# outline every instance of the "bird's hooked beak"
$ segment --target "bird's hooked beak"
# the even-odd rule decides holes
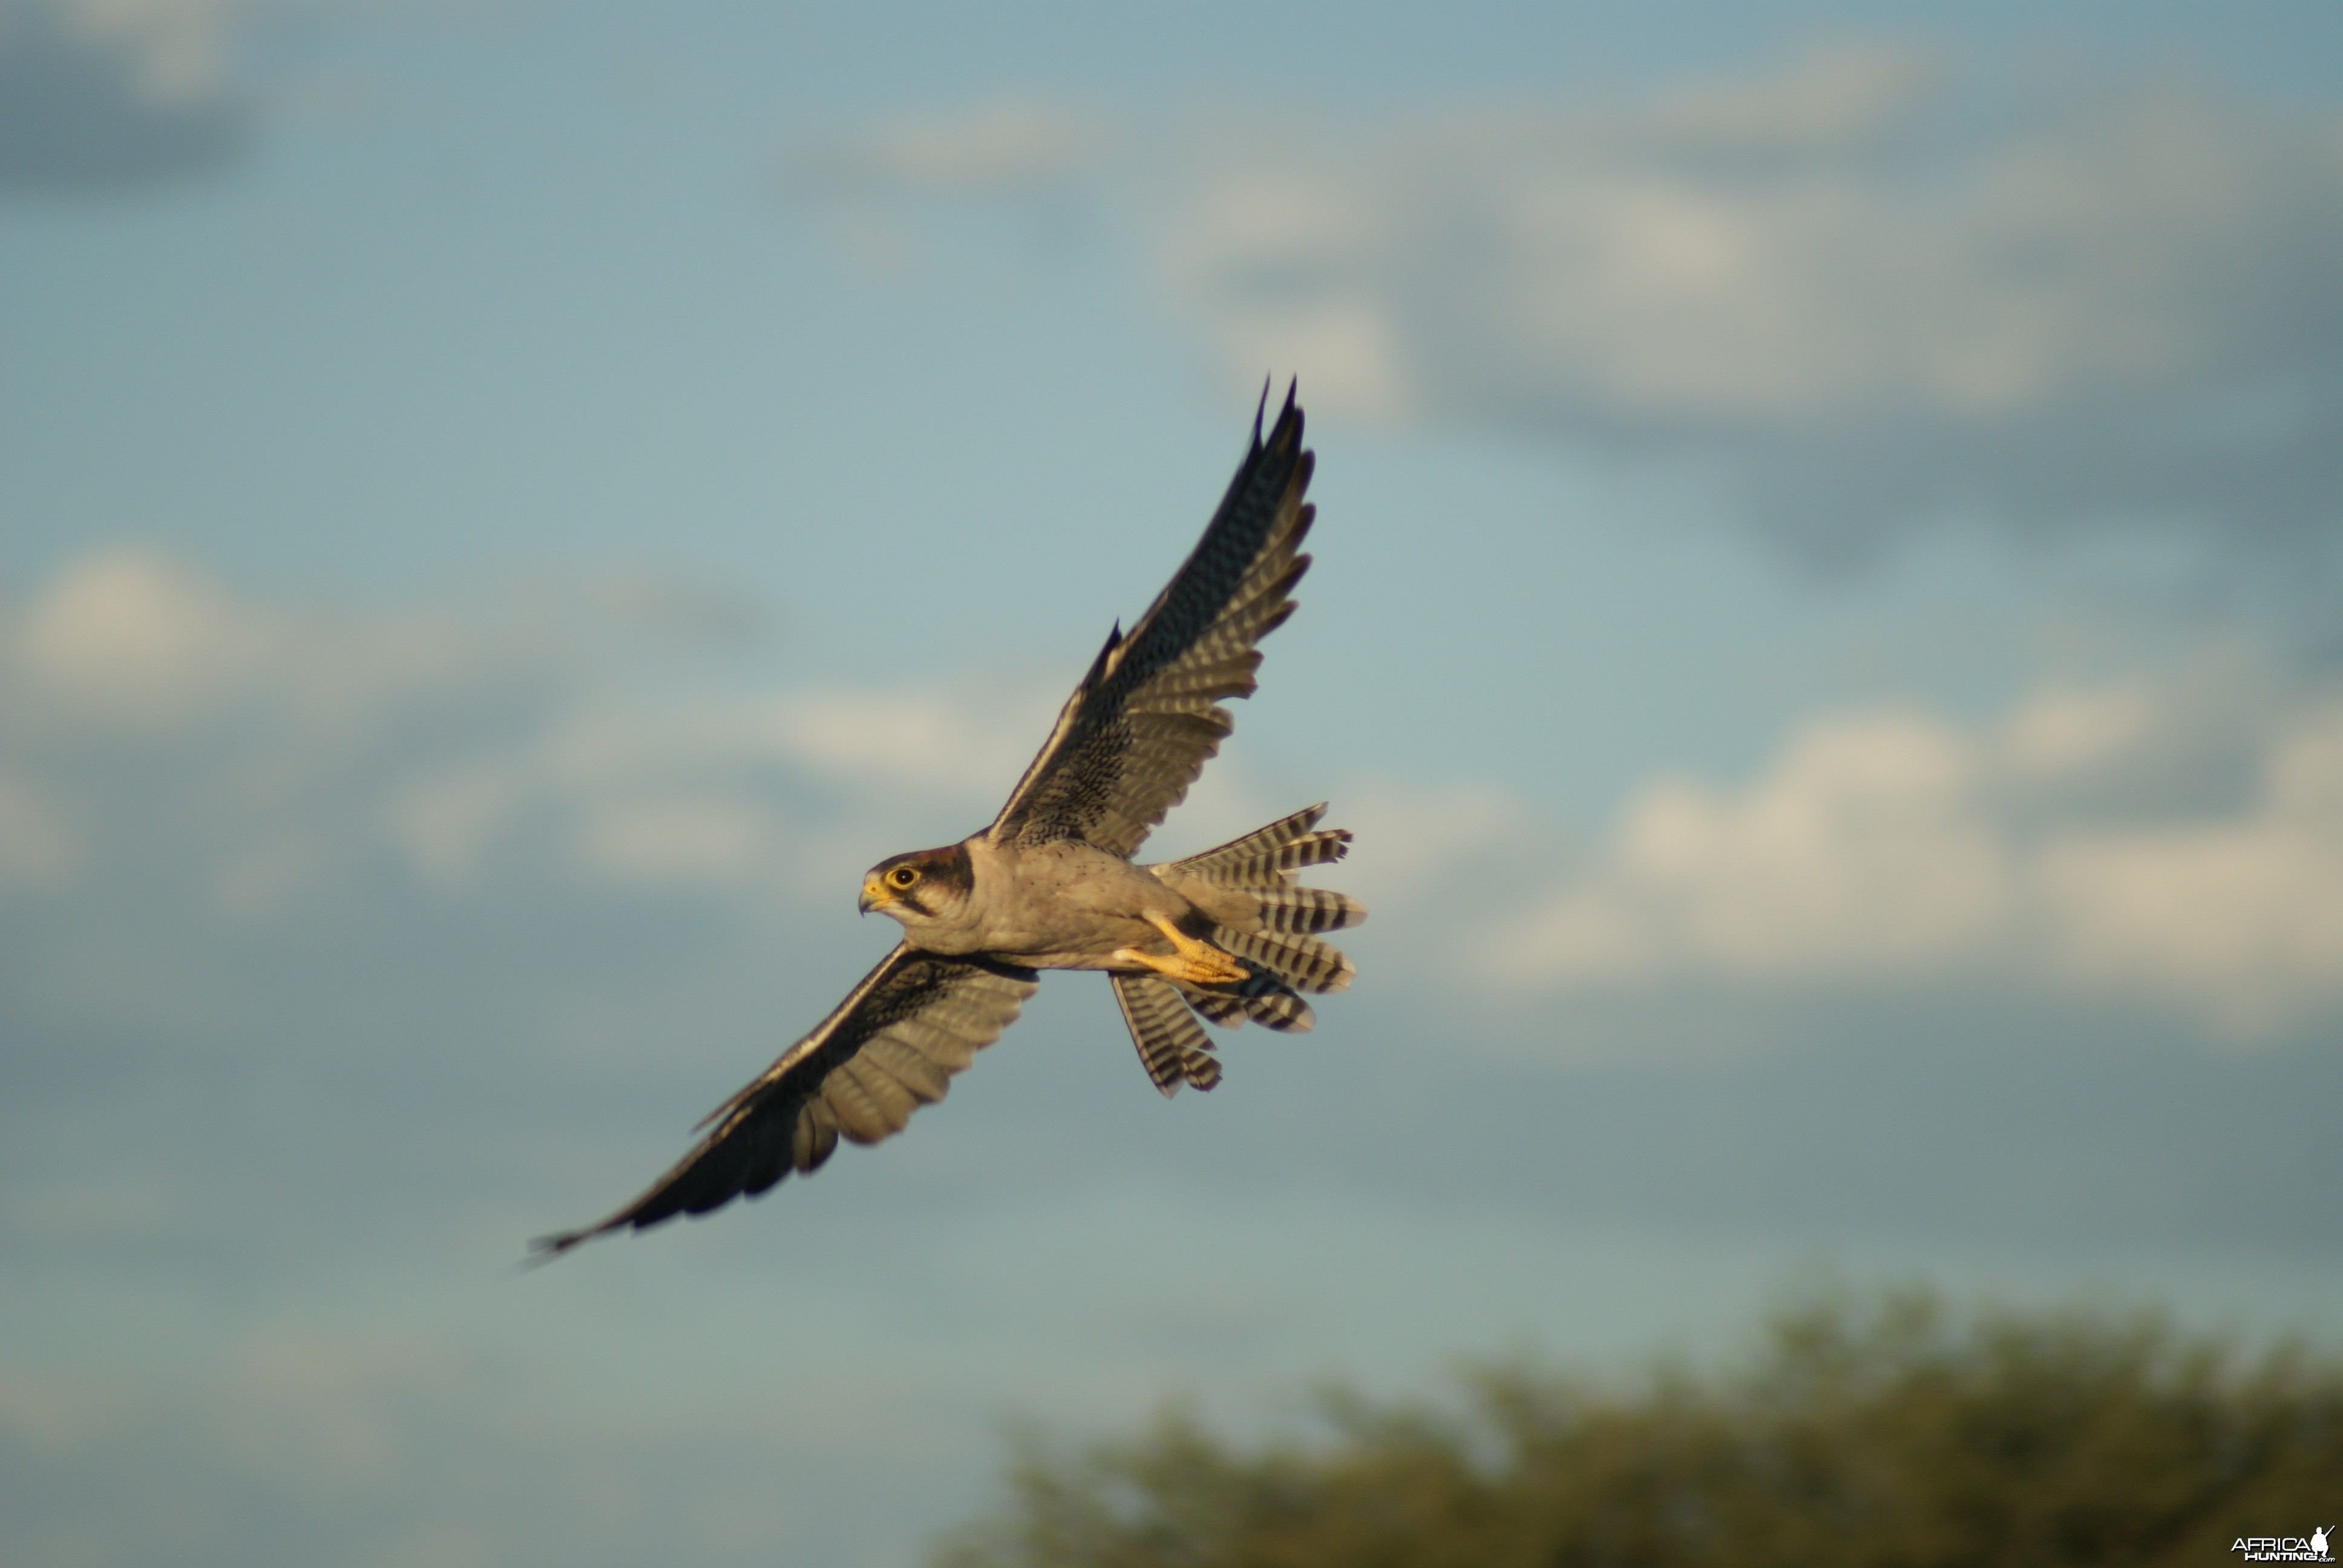
[[[865,878],[858,904],[859,912],[865,915],[890,901],[891,896],[885,888],[880,877],[874,872]]]

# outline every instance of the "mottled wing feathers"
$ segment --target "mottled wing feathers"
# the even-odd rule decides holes
[[[701,1123],[713,1129],[675,1166],[633,1202],[595,1225],[538,1240],[532,1247],[542,1257],[552,1257],[590,1238],[618,1230],[649,1228],[680,1212],[697,1215],[765,1191],[790,1171],[810,1172],[829,1158],[840,1136],[856,1142],[875,1142],[900,1130],[917,1106],[943,1098],[950,1078],[1006,1029],[1039,982],[1033,971],[991,960],[929,955],[902,944],[890,952],[825,1020]]]
[[[1054,730],[988,831],[993,840],[1031,845],[1075,839],[1128,857],[1185,793],[1233,724],[1219,699],[1249,695],[1256,688],[1257,642],[1292,612],[1291,591],[1310,562],[1297,551],[1314,514],[1303,500],[1313,460],[1302,447],[1303,417],[1291,393],[1266,443],[1257,418],[1252,447],[1196,549],[1128,635],[1113,635],[1061,711]]]

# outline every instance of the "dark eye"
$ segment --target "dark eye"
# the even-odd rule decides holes
[[[909,889],[918,880],[919,872],[909,866],[898,868],[890,874],[889,880],[897,889]]]

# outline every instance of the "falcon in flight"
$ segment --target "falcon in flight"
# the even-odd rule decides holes
[[[1128,634],[1113,631],[995,820],[959,844],[891,856],[865,876],[860,906],[899,920],[905,936],[830,1015],[705,1120],[702,1141],[635,1201],[597,1223],[534,1243],[548,1259],[596,1236],[707,1212],[823,1164],[841,1138],[870,1144],[894,1133],[1013,1020],[1043,969],[1105,970],[1147,1074],[1163,1094],[1213,1088],[1222,1073],[1198,1015],[1217,1025],[1308,1030],[1314,1019],[1302,994],[1342,990],[1356,970],[1318,934],[1360,922],[1367,911],[1347,896],[1295,884],[1298,870],[1342,859],[1352,835],[1317,826],[1325,806],[1315,806],[1186,860],[1136,865],[1131,857],[1191,786],[1234,723],[1217,700],[1253,692],[1260,639],[1287,619],[1310,557],[1297,553],[1314,517],[1304,498],[1314,459],[1302,447],[1303,417],[1291,392],[1266,442],[1257,413],[1250,449],[1197,548]]]

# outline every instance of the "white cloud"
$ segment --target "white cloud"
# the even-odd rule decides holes
[[[222,66],[233,33],[259,6],[236,0],[0,0],[0,189],[116,187],[196,174],[232,161],[249,146],[255,106],[228,81]]]
[[[2343,427],[2330,276],[2343,269],[2343,134],[2335,123],[2258,114],[2183,88],[2090,95],[1962,141],[1930,119],[1938,75],[1926,60],[1894,51],[1844,50],[1810,56],[1785,72],[1623,105],[1425,115],[1377,125],[1298,119],[1197,153],[1153,229],[1169,285],[1211,330],[1233,377],[1250,384],[1267,363],[1297,368],[1317,393],[1377,416],[1526,427],[1574,439],[1673,447],[1731,458],[1757,505],[1785,528],[1869,529],[1946,504],[1985,504],[2020,518],[2199,508],[2277,527],[2330,528],[2334,438]]]
[[[1916,716],[1888,715],[1815,726],[1793,740],[1765,776],[1739,797],[1727,797],[1687,779],[1664,779],[1642,790],[1619,826],[1604,875],[1560,897],[1520,940],[1516,954],[1560,977],[1646,976],[1683,963],[1761,979],[1847,970],[1903,973],[1972,950],[2006,920],[2009,868],[1966,804],[1976,793],[1976,760],[1956,734]]]
[[[583,863],[616,879],[650,884],[691,883],[724,884],[739,878],[743,868],[757,867],[767,859],[773,834],[770,814],[753,799],[713,795],[672,797],[644,801],[598,802],[583,814],[578,839]]]
[[[1532,827],[1533,813],[1509,793],[1485,783],[1413,784],[1383,778],[1344,788],[1334,800],[1326,825],[1350,828],[1356,836],[1352,852],[1332,881],[1376,910],[1393,910],[1433,893],[1440,884],[1472,879],[1482,859],[1505,849],[1507,862],[1518,866],[1524,847],[1544,849]]]
[[[1111,168],[1095,159],[1102,136],[1032,105],[970,118],[906,119],[831,145],[826,200],[842,192],[981,194],[998,186],[1083,189],[1119,204],[1161,286],[1199,327],[1235,384],[1296,370],[1314,404],[1382,418],[1534,431],[1571,442],[1713,459],[1767,523],[1816,548],[1848,545],[1954,510],[1980,509],[2016,526],[2193,521],[2207,544],[2332,538],[2343,463],[2343,305],[2328,280],[2343,272],[2343,124],[2329,115],[2256,108],[2173,80],[1961,98],[1939,60],[1906,49],[1841,45],[1761,69],[1623,100],[1463,106],[1370,117],[1289,109],[1214,113],[1126,136]]]
[[[642,706],[580,685],[568,701],[478,756],[415,772],[389,808],[394,831],[427,882],[450,892],[470,884],[488,853],[536,819],[554,818],[571,868],[608,882],[750,889],[830,883],[862,866],[833,863],[842,824],[868,816],[874,806],[943,805],[966,810],[974,825],[995,808],[1047,729],[1055,703],[1034,689],[1002,690],[990,682],[960,680],[940,688],[820,689],[750,691]]]
[[[820,197],[852,199],[890,192],[987,196],[1055,186],[1096,166],[1111,146],[1114,127],[1105,117],[1081,109],[1011,96],[997,98],[962,110],[908,116],[860,136],[802,140],[784,149],[783,174],[789,187]]]
[[[1065,694],[1055,686],[1003,692],[987,683],[965,682],[949,689],[869,690],[804,693],[776,705],[773,737],[789,755],[839,777],[931,795],[961,796],[997,806],[1046,736]]]
[[[253,0],[59,0],[52,5],[70,32],[90,41],[121,49],[131,58],[136,77],[146,92],[161,100],[194,97],[210,90],[217,81],[229,41],[236,28],[260,6]]]
[[[659,585],[626,577],[516,589],[476,601],[427,601],[378,608],[290,605],[238,597],[197,568],[147,547],[98,548],[63,565],[15,615],[0,615],[0,672],[18,721],[86,737],[124,729],[181,730],[220,720],[224,709],[241,707],[327,739],[337,730],[379,726],[402,710],[491,699],[586,668],[592,634],[611,629],[648,638],[699,636],[709,618],[672,608],[652,613],[637,602]]]
[[[470,613],[429,604],[335,614],[248,600],[156,556],[105,551],[65,567],[0,639],[0,892],[31,900],[126,890],[141,909],[184,898],[197,919],[282,922],[388,875],[443,899],[541,890],[673,891],[758,901],[833,896],[917,818],[947,831],[981,822],[1024,764],[1061,690],[959,678],[940,687],[721,689],[650,701],[627,692],[619,668],[591,653],[606,600],[536,594]],[[1447,954],[1452,932],[1470,928],[1488,973],[1520,988],[1649,986],[1694,976],[1764,988],[2018,980],[2100,998],[2161,1000],[2237,1033],[2284,1028],[2343,1001],[2343,701],[2316,702],[2233,669],[2183,681],[2042,692],[1989,728],[1907,710],[1823,718],[1800,729],[1755,778],[1737,786],[1663,778],[1640,789],[1582,864],[1494,934],[1478,929],[1486,887],[1532,888],[1556,851],[1525,805],[1489,785],[1334,781],[1335,820],[1360,833],[1356,859],[1330,880],[1366,900],[1410,950]],[[1270,799],[1226,760],[1209,772],[1164,849],[1200,849],[1303,802]]]
[[[853,135],[798,137],[782,147],[779,180],[783,191],[807,204],[823,236],[839,258],[869,274],[900,272],[917,257],[919,246],[900,213],[901,198],[1028,204],[1060,196],[1104,166],[1116,146],[1118,127],[1107,116],[1081,107],[1004,95],[970,106],[905,116]]]
[[[0,889],[57,896],[95,877],[157,887],[179,878],[208,916],[271,920],[386,867],[442,897],[464,897],[517,879],[624,889],[657,886],[753,893],[837,883],[878,855],[863,820],[909,809],[989,816],[1045,732],[1062,690],[963,677],[930,689],[766,688],[637,699],[607,653],[608,631],[689,638],[738,625],[739,608],[662,588],[649,615],[639,582],[518,592],[470,605],[427,602],[339,611],[247,599],[156,552],[114,548],[66,563],[17,616],[0,619]]]
[[[71,564],[31,605],[19,635],[22,662],[36,686],[98,719],[149,723],[188,719],[253,673],[271,649],[273,628],[236,604],[209,580],[156,552],[127,548],[101,551]]]
[[[2218,680],[2104,691],[2051,690],[1985,730],[1909,711],[1819,719],[1791,737],[1760,776],[1736,790],[1665,778],[1639,790],[1590,862],[1490,947],[1496,974],[1529,986],[1644,985],[1696,976],[1758,985],[1864,983],[2003,977],[2105,997],[2175,1004],[2230,1032],[2250,1034],[2288,1025],[2343,1003],[2343,701],[2283,703]],[[2216,776],[2187,755],[2237,747],[2240,715],[2249,733],[2236,769],[2251,781],[2228,799],[2170,799],[2174,783]]]
[[[2055,945],[2050,960],[2068,978],[2108,990],[2200,997],[2237,1030],[2252,1030],[2281,1024],[2307,1006],[2343,996],[2343,702],[2306,716],[2277,739],[2268,753],[2263,787],[2252,809],[2228,819],[2078,831],[2043,846],[2038,888]]]
[[[387,826],[418,876],[427,884],[450,893],[470,882],[491,842],[525,804],[531,784],[524,771],[508,759],[469,761],[441,769],[417,767],[385,803]]]

